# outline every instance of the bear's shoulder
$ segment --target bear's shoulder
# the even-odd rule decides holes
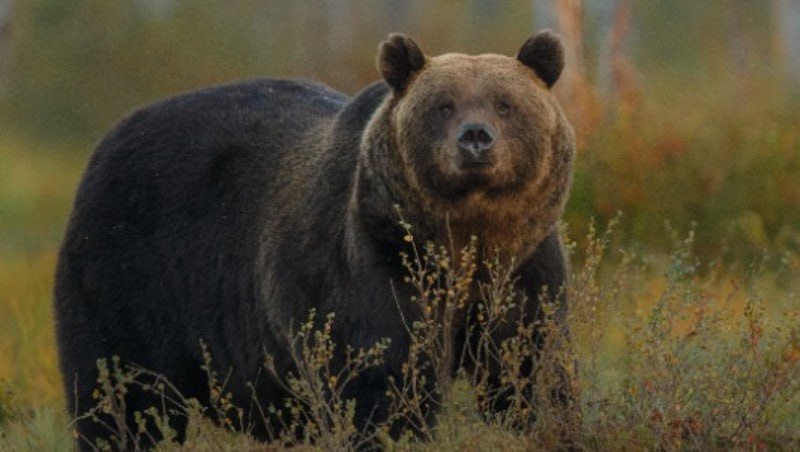
[[[378,81],[367,86],[350,99],[337,114],[330,132],[332,150],[340,154],[348,155],[353,164],[359,151],[359,145],[364,131],[375,112],[389,93],[389,88],[383,81]]]
[[[369,85],[356,94],[347,104],[342,110],[337,117],[336,126],[340,128],[352,128],[360,131],[365,127],[367,122],[371,119],[375,111],[381,104],[388,94],[390,90],[387,84],[382,81],[378,81]]]

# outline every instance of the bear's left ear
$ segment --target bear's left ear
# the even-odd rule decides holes
[[[564,67],[564,49],[557,35],[548,30],[544,30],[529,38],[518,51],[517,59],[528,67],[532,68],[537,75],[549,88],[557,81]]]
[[[386,82],[396,91],[400,92],[404,91],[413,74],[422,69],[425,64],[426,60],[424,55],[416,43],[410,38],[402,34],[390,34],[387,39],[380,44],[378,58],[378,68]]]

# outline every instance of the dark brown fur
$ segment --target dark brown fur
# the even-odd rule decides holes
[[[279,378],[292,371],[287,334],[315,309],[319,315],[337,314],[331,334],[339,352],[331,367],[342,367],[345,347],[364,348],[390,337],[383,364],[368,371],[347,387],[343,397],[357,399],[355,420],[359,429],[387,419],[389,407],[385,394],[390,377],[399,382],[410,344],[405,324],[419,315],[398,254],[407,249],[395,206],[399,207],[419,241],[448,242],[451,233],[457,250],[474,234],[486,252],[498,248],[515,263],[521,291],[526,294],[525,321],[539,318],[538,296],[545,288],[554,297],[567,279],[567,265],[556,226],[568,193],[574,149],[572,132],[549,89],[563,66],[558,40],[547,32],[527,40],[517,59],[498,55],[425,57],[411,38],[392,34],[379,51],[379,69],[385,81],[372,84],[351,99],[315,82],[261,79],[184,94],[141,109],[119,123],[97,146],[81,183],[59,257],[54,295],[60,363],[70,413],[83,413],[94,405],[97,359],[118,356],[123,364],[134,363],[166,376],[183,395],[208,403],[210,395],[199,342],[205,341],[219,375],[231,374],[226,387],[255,435],[268,440],[282,425],[272,416],[265,426],[252,402],[251,382],[261,408],[282,407],[287,394],[274,376],[263,373],[264,351],[274,356]],[[465,120],[494,130],[494,147],[476,167],[456,145]],[[133,386],[125,394],[128,428],[137,431],[134,411],[160,405],[162,399]],[[91,442],[109,432],[86,416],[75,425],[83,441]],[[468,324],[458,324],[456,349],[466,347]],[[171,422],[182,439],[186,420],[173,415]],[[148,434],[158,437],[154,424],[147,422]],[[102,422],[114,424],[107,414],[97,413]],[[390,432],[398,436],[404,427],[396,424]]]

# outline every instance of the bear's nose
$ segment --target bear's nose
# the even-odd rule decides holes
[[[485,158],[489,150],[492,148],[495,141],[494,133],[489,125],[477,123],[465,123],[460,126],[458,132],[457,145],[459,149],[467,153],[470,158],[481,160]]]

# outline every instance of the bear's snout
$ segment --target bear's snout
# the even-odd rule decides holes
[[[462,155],[462,163],[467,166],[478,165],[484,165],[491,164],[489,154],[495,142],[495,131],[487,124],[470,122],[462,124],[457,131],[457,146]]]

